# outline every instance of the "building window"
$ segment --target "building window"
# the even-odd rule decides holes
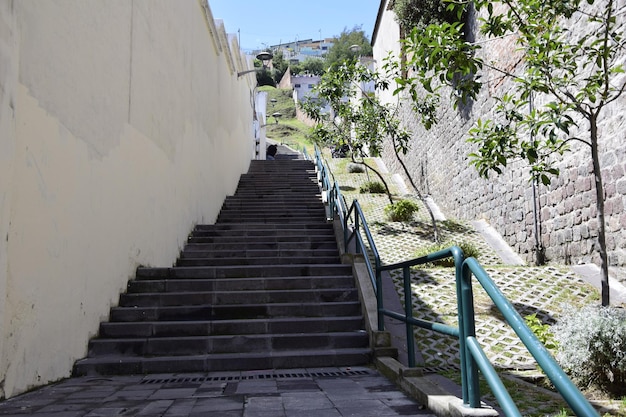
[[[311,89],[314,87],[314,84],[308,84],[308,88]]]

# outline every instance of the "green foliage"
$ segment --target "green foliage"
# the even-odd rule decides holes
[[[594,14],[580,1],[563,2],[555,1],[524,0],[503,14],[495,11],[493,2],[481,1],[476,2],[478,8],[486,12],[480,31],[489,36],[505,36],[515,32],[518,36],[518,44],[524,51],[525,70],[513,78],[514,84],[512,91],[499,98],[495,111],[495,120],[479,120],[470,133],[469,141],[477,145],[477,151],[470,154],[471,162],[482,176],[488,176],[489,172],[501,173],[509,160],[522,159],[529,164],[531,177],[547,185],[559,172],[554,163],[559,160],[553,157],[568,150],[568,143],[574,139],[592,147],[597,142],[596,125],[599,112],[623,93],[625,82],[616,77],[624,72],[621,61],[624,51],[623,29],[615,20],[616,4],[611,0],[601,2]],[[575,121],[580,116],[589,123],[590,138],[573,136],[574,129],[579,127]],[[572,37],[569,27],[584,23],[587,29],[582,36]],[[535,107],[540,101],[543,105]]]
[[[436,117],[443,87],[450,89],[452,103],[457,106],[475,99],[487,77],[479,77],[485,67],[513,81],[513,89],[498,98],[493,120],[479,120],[469,133],[469,141],[478,146],[469,159],[483,177],[487,177],[490,172],[501,173],[511,160],[522,159],[529,164],[531,177],[547,185],[552,177],[559,174],[554,156],[566,151],[570,140],[578,140],[591,146],[594,141],[595,123],[602,108],[619,97],[625,89],[621,59],[625,48],[623,27],[616,17],[618,3],[612,0],[594,1],[521,0],[517,2],[477,0],[472,3],[480,15],[479,31],[487,37],[503,37],[515,35],[519,48],[517,52],[525,63],[522,74],[511,74],[508,68],[497,68],[497,62],[484,63],[477,53],[485,43],[467,43],[463,38],[462,10],[450,3],[449,10],[459,18],[412,29],[403,44],[403,55],[407,57],[405,77],[400,61],[388,57],[385,67],[390,74],[395,74],[398,84],[396,93],[407,92],[424,126],[429,128],[438,121]],[[436,19],[443,6],[436,0],[398,0],[395,7],[402,8],[417,3],[425,3],[419,13],[424,12],[420,25]],[[579,115],[590,123],[591,139],[572,136]],[[569,27],[584,24],[588,30],[581,36],[572,36]],[[591,9],[586,4],[601,3]]]
[[[350,173],[363,173],[365,172],[365,168],[362,164],[354,163],[349,163],[347,166],[347,172]]]
[[[473,257],[477,259],[481,256],[480,250],[476,246],[469,242],[461,242],[459,243],[451,241],[446,241],[448,242],[438,243],[424,247],[415,252],[414,257],[420,257],[449,248],[453,246],[458,246],[463,252],[465,258]],[[454,266],[454,258],[446,258],[433,262],[433,265],[448,267]]]
[[[289,62],[284,59],[283,52],[281,49],[273,53],[272,66],[273,68],[272,73],[272,77],[274,81],[274,85],[277,85],[281,80],[283,76],[287,70],[289,66]]]
[[[309,57],[302,62],[291,66],[291,74],[302,74],[306,73],[320,76],[324,73],[325,69],[325,60],[321,58],[313,57]]]
[[[317,95],[317,99],[306,99],[301,102],[300,106],[304,113],[318,123],[314,130],[314,134],[320,142],[337,146],[347,143],[353,152],[353,156],[358,157],[366,156],[363,150],[368,149],[370,153],[377,154],[381,152],[383,139],[388,135],[393,137],[397,145],[397,149],[403,152],[407,151],[410,134],[401,128],[399,120],[395,117],[395,107],[381,104],[377,98],[363,93],[358,86],[364,83],[373,82],[376,88],[383,90],[388,88],[390,82],[380,74],[354,62],[345,62],[326,71],[312,91]],[[325,104],[330,105],[336,117],[331,120],[328,114],[323,112]]]
[[[414,215],[419,209],[419,205],[411,200],[401,200],[396,202],[385,207],[384,211],[386,215],[390,221],[399,222],[408,222],[412,220]]]
[[[361,194],[362,193],[383,194],[386,192],[385,186],[381,182],[375,181],[368,181],[361,186],[359,190]]]
[[[260,86],[270,86],[274,87],[275,86],[275,82],[273,78],[270,70],[266,69],[262,69],[262,70],[256,72],[257,84]]]
[[[335,38],[333,45],[329,50],[326,56],[326,68],[330,68],[340,66],[345,62],[355,62],[359,56],[372,56],[372,48],[368,38],[360,26],[356,26],[351,30],[344,29],[340,35]],[[354,45],[358,45],[360,49],[356,51],[350,48]]]
[[[525,316],[524,319],[526,324],[531,330],[542,344],[548,349],[555,350],[558,346],[558,345],[551,330],[551,326],[542,322],[538,317],[536,313]]]
[[[431,24],[441,24],[445,22],[452,23],[459,20],[455,8],[448,5],[458,6],[462,3],[452,3],[440,0],[395,0],[393,3],[393,10],[396,16],[396,20],[404,32],[408,33],[414,28],[421,30]]]
[[[626,310],[612,307],[587,306],[577,310],[568,308],[559,322],[552,328],[559,347],[556,358],[561,365],[572,377],[575,381],[584,386],[591,386],[595,385],[613,394],[620,396],[626,395]]]
[[[626,81],[623,58],[626,48],[624,33],[623,5],[615,0],[562,1],[558,0],[472,0],[479,20],[478,29],[486,37],[485,41],[468,43],[462,39],[463,25],[458,22],[427,26],[424,30],[414,29],[403,45],[403,57],[407,57],[407,67],[392,58],[387,59],[385,69],[396,76],[398,87],[395,94],[404,93],[410,97],[423,125],[428,129],[435,123],[442,87],[452,91],[451,101],[455,106],[475,100],[485,80],[493,79],[495,74],[508,80],[501,97],[497,97],[492,120],[479,120],[469,132],[468,140],[475,150],[469,154],[470,162],[484,178],[493,172],[500,175],[511,161],[520,160],[528,164],[530,179],[548,186],[553,177],[559,174],[558,163],[572,140],[589,146],[595,184],[597,217],[599,223],[598,243],[602,280],[602,305],[609,305],[608,278],[608,265],[602,172],[599,151],[600,120],[606,107],[620,98],[626,89]],[[508,39],[516,42],[519,65],[511,67],[509,59],[499,62],[483,62],[478,55],[480,48]],[[490,71],[481,77],[484,66]],[[582,30],[573,33],[572,27]]]
[[[422,125],[428,130],[438,122],[436,115],[441,99],[441,91],[446,86],[450,91],[450,97],[455,109],[461,104],[465,105],[477,97],[482,85],[476,74],[483,66],[482,61],[474,55],[479,48],[478,44],[470,44],[463,40],[463,24],[459,22],[450,23],[446,22],[439,24],[432,24],[422,29],[414,28],[402,43],[403,54],[407,57],[405,65],[391,57],[386,58],[383,69],[396,80],[397,86],[394,94],[405,93],[411,98],[414,111],[420,116]],[[404,70],[405,66],[410,69],[408,73]]]

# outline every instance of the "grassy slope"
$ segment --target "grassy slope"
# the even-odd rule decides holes
[[[299,150],[305,147],[311,156],[313,153],[313,143],[307,138],[310,128],[296,118],[296,110],[292,95],[292,89],[279,89],[269,86],[259,87],[259,91],[263,91],[268,93],[268,106],[267,111],[268,115],[268,125],[266,131],[266,136],[270,139],[288,145],[293,148]],[[281,115],[278,119],[278,123],[274,123],[276,119],[270,116],[278,111]],[[270,102],[273,98],[277,101],[274,103]]]

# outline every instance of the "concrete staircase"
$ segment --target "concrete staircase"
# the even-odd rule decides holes
[[[350,265],[341,264],[332,225],[325,220],[325,213],[315,175],[313,162],[302,160],[277,160],[273,161],[252,161],[249,172],[241,177],[236,194],[226,198],[216,224],[195,226],[175,266],[170,268],[138,268],[135,280],[129,283],[127,293],[121,295],[119,305],[111,309],[110,321],[101,324],[99,336],[90,342],[88,357],[76,362],[73,375],[200,372],[361,365],[371,362],[371,352]]]

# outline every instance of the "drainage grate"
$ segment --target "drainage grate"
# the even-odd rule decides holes
[[[444,372],[449,371],[457,371],[460,369],[458,366],[452,365],[445,365],[443,366],[428,366],[421,368],[423,374],[435,374]]]
[[[366,370],[347,370],[343,371],[329,371],[307,372],[279,372],[279,371],[264,373],[259,373],[240,375],[190,376],[153,377],[149,376],[144,377],[140,384],[160,384],[183,383],[223,382],[233,382],[249,380],[293,379],[312,378],[329,378],[338,377],[361,376],[370,375],[372,371]]]

